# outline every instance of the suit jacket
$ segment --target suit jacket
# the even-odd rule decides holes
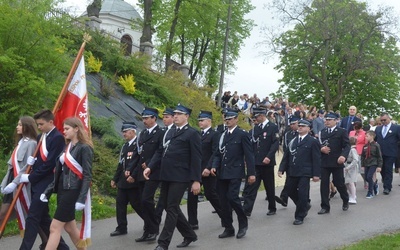
[[[391,124],[390,128],[389,128],[385,137],[386,138],[383,138],[382,131],[383,130],[383,126],[377,126],[375,131],[376,133],[376,140],[380,146],[381,147],[382,155],[385,156],[393,157],[397,157],[398,153],[398,149],[397,144],[399,142],[400,138],[400,126],[395,124]]]
[[[258,165],[271,166],[275,166],[276,163],[275,158],[276,151],[279,149],[279,134],[278,127],[275,123],[269,122],[261,129],[258,125],[253,128],[254,132],[254,135],[252,135],[253,149],[255,157],[255,165],[260,166]],[[262,162],[266,156],[270,159],[270,163],[267,165]]]
[[[118,188],[124,189],[128,189],[138,187],[138,181],[137,183],[136,179],[134,183],[128,183],[125,176],[125,171],[130,171],[131,173],[137,171],[134,169],[138,166],[139,156],[137,148],[137,139],[135,139],[129,146],[125,143],[121,150],[119,162],[115,173],[113,179],[116,184]]]
[[[349,142],[348,132],[344,129],[336,126],[334,130],[330,133],[328,133],[328,128],[325,127],[320,133],[319,139],[322,146],[328,146],[330,149],[330,153],[328,154],[321,153],[321,167],[325,168],[328,167],[339,167],[343,168],[345,164],[338,164],[337,161],[340,156],[347,158],[351,148]]]
[[[231,179],[244,178],[246,175],[245,171],[245,167],[247,167],[247,176],[255,175],[254,155],[252,146],[249,135],[245,130],[240,129],[237,127],[233,130],[232,134],[228,135],[228,131],[221,135],[222,139],[215,157],[213,161],[213,166],[217,171],[217,175],[219,179]]]
[[[300,137],[296,136],[286,149],[279,168],[279,171],[283,172],[287,172],[288,175],[292,177],[311,177],[320,176],[321,157],[320,148],[320,144],[317,138],[307,135],[303,139],[299,144],[299,138]]]
[[[221,135],[219,132],[215,131],[210,128],[201,138],[202,158],[201,166],[203,171],[206,168],[210,170],[212,168],[212,164],[213,158],[215,155],[218,149],[219,140]]]
[[[53,181],[54,177],[54,170],[58,156],[62,153],[65,146],[65,142],[64,137],[55,127],[46,137],[46,145],[48,152],[47,160],[45,162],[42,158],[40,152],[36,155],[37,159],[35,163],[32,167],[32,170],[29,176],[29,180],[31,184],[31,188],[33,192],[39,192],[43,193],[47,186]],[[40,134],[37,139],[39,141],[41,136]],[[43,145],[41,143],[41,148]]]
[[[165,145],[162,143],[159,148],[159,149],[152,159],[148,167],[151,169],[151,172],[156,171],[159,165],[160,171],[160,180],[172,182],[180,182],[201,181],[201,140],[199,132],[187,124],[178,133],[176,127],[169,129],[166,133],[165,138],[170,138],[169,143],[167,139]],[[162,163],[158,165],[159,161]]]
[[[19,182],[21,175],[26,173],[25,172],[27,167],[27,159],[28,157],[33,155],[37,145],[37,143],[35,139],[26,138],[22,138],[19,143],[19,148],[17,152],[16,159],[17,157],[17,163],[20,169],[19,175],[14,178],[14,177],[11,178],[15,184],[19,184]],[[2,181],[0,187],[4,188],[10,183],[6,182],[9,180],[9,176],[14,175],[12,163],[12,159],[11,157],[7,163],[8,170],[5,176]]]
[[[140,181],[144,181],[142,164],[144,163],[148,166],[152,158],[158,149],[160,144],[162,144],[163,137],[166,131],[162,129],[157,125],[149,135],[145,129],[139,134],[138,141],[139,159],[138,164],[134,171],[131,172],[131,176],[136,180]],[[156,167],[149,176],[150,180],[160,180],[160,168]]]
[[[351,124],[349,124],[349,129],[347,130],[348,123],[349,121],[349,117],[351,116],[347,116],[343,118],[342,119],[340,123],[340,127],[346,130],[347,132],[348,133],[353,130],[354,130],[353,126],[354,122],[358,121],[362,123],[361,119],[355,116],[353,118],[351,122]]]

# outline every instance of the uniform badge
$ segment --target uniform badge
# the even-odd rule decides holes
[[[390,130],[387,132],[392,133],[392,131]]]
[[[263,134],[263,138],[266,139],[267,133],[268,132],[264,132]]]
[[[127,159],[131,159],[133,154],[133,152],[128,152],[127,155]]]

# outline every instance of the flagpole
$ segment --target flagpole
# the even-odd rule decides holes
[[[91,39],[89,34],[85,33],[83,37],[84,42],[82,44],[74,61],[70,71],[67,77],[59,96],[53,109],[53,114],[57,112],[68,90],[69,84],[76,70],[81,59],[86,45]],[[8,210],[0,226],[0,240],[4,233],[6,225],[11,215],[15,205],[25,183],[21,183],[18,187]],[[40,139],[34,152],[33,157],[37,155],[43,138],[43,134]],[[29,173],[31,169],[31,165],[28,165],[25,173]]]

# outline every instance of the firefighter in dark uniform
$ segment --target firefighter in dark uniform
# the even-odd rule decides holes
[[[215,131],[211,128],[212,122],[212,112],[208,111],[201,111],[198,117],[199,126],[201,130],[202,150],[202,164],[201,162],[202,170],[202,184],[204,188],[204,194],[207,199],[211,204],[219,216],[221,217],[221,207],[219,199],[216,188],[216,177],[211,175],[212,160],[216,153],[218,149],[218,145],[220,136],[219,132]],[[188,195],[187,212],[188,210],[188,220],[194,230],[199,229],[197,216],[198,200],[198,196],[193,194],[194,193],[189,192]]]
[[[298,120],[298,135],[290,141],[286,149],[278,171],[278,175],[280,178],[285,171],[286,173],[288,194],[296,205],[295,218],[294,225],[302,225],[305,217],[306,217],[311,206],[309,202],[310,178],[314,181],[319,181],[321,158],[319,141],[314,137],[309,134],[311,124],[306,120]]]
[[[153,157],[150,163],[144,171],[143,174],[147,180],[151,174],[159,165],[160,171],[160,178],[162,182],[160,195],[166,212],[166,217],[163,229],[158,239],[158,243],[157,250],[168,249],[170,244],[175,226],[184,238],[183,242],[176,247],[185,247],[197,240],[197,236],[182,212],[179,206],[184,193],[191,182],[191,191],[196,195],[200,192],[201,170],[201,140],[199,132],[197,131],[188,124],[188,119],[191,113],[191,109],[179,104],[174,111],[174,120],[175,128],[169,129],[163,138],[162,148]]]
[[[285,133],[283,140],[283,152],[285,152],[289,144],[293,138],[297,137],[298,133],[298,121],[300,118],[293,116],[289,117],[290,130]],[[288,194],[288,185],[287,187],[288,178],[286,178],[284,186],[279,197],[275,195],[275,200],[280,204],[285,207],[287,207],[288,199],[289,195]]]
[[[159,232],[159,222],[156,215],[154,196],[160,182],[160,173],[159,168],[155,168],[149,177],[149,180],[144,180],[143,171],[147,167],[162,141],[165,132],[158,126],[156,122],[158,115],[158,110],[153,108],[146,107],[142,113],[142,118],[145,128],[138,136],[138,152],[140,159],[137,166],[134,171],[132,171],[131,175],[139,184],[141,196],[141,205],[145,226],[145,230],[143,234],[140,238],[135,239],[136,242],[154,241]]]
[[[126,142],[122,148],[120,154],[119,162],[114,176],[111,182],[111,188],[117,188],[116,207],[117,227],[115,231],[109,234],[111,236],[115,236],[127,234],[127,207],[128,202],[142,219],[142,212],[140,202],[140,190],[137,182],[134,182],[133,178],[130,176],[130,172],[136,167],[139,160],[137,149],[136,131],[137,127],[134,122],[124,122],[121,129],[124,138]]]
[[[232,209],[236,212],[239,224],[239,229],[236,237],[241,238],[245,236],[248,226],[248,220],[244,212],[239,196],[240,188],[242,180],[246,175],[245,170],[247,166],[248,183],[254,183],[255,179],[254,154],[248,133],[244,130],[237,128],[238,114],[236,110],[228,110],[224,115],[227,130],[221,136],[217,153],[212,165],[211,174],[216,175],[218,179],[217,184],[217,191],[218,189],[221,204],[223,225],[225,228],[224,232],[217,237],[224,238],[235,236],[235,230],[233,226]]]
[[[276,163],[275,158],[276,151],[279,149],[279,133],[277,125],[269,121],[267,118],[265,109],[254,108],[252,114],[256,117],[258,125],[253,128],[252,141],[255,158],[256,178],[254,185],[249,186],[245,197],[244,198],[244,203],[243,207],[247,216],[250,216],[254,206],[260,184],[262,179],[267,195],[268,203],[268,210],[267,215],[272,215],[276,214],[275,187],[275,178],[274,167]]]

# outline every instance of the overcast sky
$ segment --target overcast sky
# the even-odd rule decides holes
[[[251,0],[252,4],[256,7],[248,16],[248,18],[253,19],[257,25],[252,31],[250,37],[245,40],[245,45],[241,50],[239,59],[235,64],[237,69],[235,71],[233,75],[225,75],[225,82],[224,91],[231,90],[232,92],[237,90],[240,95],[246,93],[251,95],[255,93],[260,97],[265,97],[278,90],[279,87],[278,80],[282,75],[273,69],[278,62],[278,57],[270,58],[265,58],[260,56],[260,52],[268,50],[267,48],[257,47],[256,44],[262,41],[262,37],[260,33],[260,28],[265,25],[273,21],[273,20],[267,9],[264,8],[264,4],[273,0]],[[70,7],[72,13],[79,15],[85,11],[88,4],[93,1],[79,0],[66,0],[64,6]],[[367,2],[373,7],[380,5],[393,6],[396,12],[400,13],[400,0],[364,0]],[[137,8],[136,4],[137,0],[124,0]]]

